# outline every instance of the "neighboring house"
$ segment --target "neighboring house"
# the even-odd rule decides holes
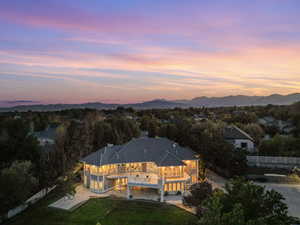
[[[260,118],[258,119],[258,123],[264,126],[268,127],[273,126],[277,127],[277,124],[276,119],[270,116],[268,116],[266,117]]]
[[[292,122],[289,121],[277,120],[274,118],[270,116],[267,117],[259,118],[258,123],[266,127],[275,127],[282,133],[286,134],[290,134],[295,128],[295,127]]]
[[[20,119],[23,118],[19,115],[16,115],[13,117],[16,121],[16,119]]]
[[[285,134],[289,134],[295,129],[297,128],[293,125],[293,123],[292,122],[279,120],[278,122],[278,126],[281,132]]]
[[[57,127],[47,127],[45,130],[37,132],[34,132],[33,134],[38,140],[41,146],[49,145],[53,145],[55,143],[56,131]]]
[[[160,123],[166,124],[170,123],[170,120],[164,119],[159,120],[162,122]]]
[[[133,188],[147,188],[156,189],[160,196],[160,201],[164,201],[164,196],[165,192],[172,194],[183,193],[192,184],[198,182],[198,166],[199,160],[196,156],[196,153],[189,149],[181,147],[176,143],[165,138],[155,138],[142,137],[134,139],[123,145],[109,145],[93,153],[82,159],[84,175],[84,185],[93,192],[102,193],[112,189],[122,190],[127,188],[127,196],[129,199],[131,195],[130,190]]]
[[[252,137],[248,134],[242,130],[235,126],[228,126],[226,127],[225,127],[223,135],[224,135],[225,140],[233,144],[236,149],[244,149],[250,152],[254,152],[255,150],[254,145],[254,141]]]
[[[140,118],[136,116],[137,115],[131,114],[125,114],[125,118],[131,120],[132,120],[136,121]]]
[[[193,117],[194,121],[199,122],[207,121],[208,120],[208,116],[204,115],[206,114],[200,113],[198,114],[194,114]]]
[[[237,115],[244,115],[248,113],[246,110],[235,110],[237,111],[233,111],[232,114]]]

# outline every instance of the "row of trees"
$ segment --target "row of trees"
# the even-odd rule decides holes
[[[300,157],[300,138],[296,138],[291,136],[284,136],[276,135],[276,136],[269,140],[264,140],[259,147],[259,154],[263,156],[273,156]]]
[[[15,120],[9,119],[7,120],[1,120],[0,125],[0,150],[1,154],[0,161],[0,214],[5,213],[8,209],[17,205],[24,201],[29,195],[38,190],[39,186],[38,180],[40,175],[39,170],[41,164],[42,154],[36,138],[30,134],[30,126],[26,121],[19,119]]]

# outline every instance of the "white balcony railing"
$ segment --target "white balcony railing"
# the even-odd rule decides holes
[[[159,178],[156,174],[146,173],[139,173],[135,174],[132,174],[128,176],[128,183],[131,184],[142,184],[149,185],[147,184],[154,185],[158,185],[159,183]]]

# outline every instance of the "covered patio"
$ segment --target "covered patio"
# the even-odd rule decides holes
[[[145,200],[158,201],[160,200],[160,196],[157,189],[152,188],[136,187],[132,187],[130,191],[130,198],[128,199],[137,200]],[[124,198],[128,198],[128,193],[126,189],[124,190],[118,190],[120,191],[115,190],[111,191],[110,194],[117,197]]]

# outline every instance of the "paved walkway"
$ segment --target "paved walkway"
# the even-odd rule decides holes
[[[108,193],[100,194],[93,193],[81,185],[79,185],[76,189],[76,194],[73,196],[69,196],[71,197],[66,196],[49,205],[49,207],[57,208],[65,210],[72,210],[77,207],[86,202],[89,198],[94,197],[106,197],[110,195]]]
[[[187,211],[193,214],[196,214],[196,209],[194,208],[188,207],[184,205],[183,206],[182,200],[182,196],[180,195],[167,195],[169,196],[165,196],[165,201],[166,203],[174,205]]]
[[[224,190],[225,183],[227,182],[227,179],[222,177],[218,175],[212,171],[208,169],[206,171],[206,175],[209,183],[210,182],[212,185],[213,189],[217,188],[220,189]]]

